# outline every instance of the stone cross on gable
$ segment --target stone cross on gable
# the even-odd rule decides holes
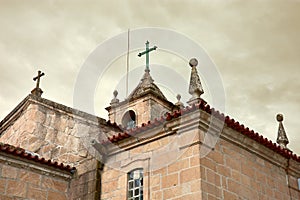
[[[46,74],[42,73],[44,72],[38,71],[38,75],[32,79],[35,81],[37,81],[36,86],[36,88],[39,88],[40,78]]]
[[[138,54],[139,58],[140,57],[145,54],[146,54],[146,67],[145,71],[149,72],[150,71],[149,66],[149,53],[152,51],[157,49],[157,46],[155,46],[149,49],[149,41],[148,41],[144,44],[146,44],[146,50]]]
[[[43,92],[39,87],[40,82],[40,78],[46,74],[42,73],[44,72],[38,71],[38,75],[32,79],[35,81],[37,81],[36,86],[31,92],[31,94],[35,95],[36,96],[41,97],[41,96]]]

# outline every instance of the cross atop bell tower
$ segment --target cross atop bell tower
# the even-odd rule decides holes
[[[145,42],[146,46],[146,50],[138,54],[139,58],[140,57],[145,54],[146,54],[146,67],[145,71],[148,72],[150,71],[149,66],[149,53],[152,51],[157,49],[157,46],[155,46],[149,49],[149,41],[147,40],[146,44]]]

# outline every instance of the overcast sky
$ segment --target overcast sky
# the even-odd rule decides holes
[[[298,130],[300,115],[300,83],[299,79],[300,65],[300,2],[295,0],[245,1],[114,1],[37,1],[22,1],[0,0],[0,82],[1,86],[0,95],[0,118],[2,119],[34,88],[35,84],[32,79],[40,68],[47,75],[41,79],[41,87],[44,91],[43,97],[62,104],[73,107],[73,92],[77,76],[83,64],[91,53],[103,42],[130,29],[146,27],[158,27],[173,30],[185,35],[202,47],[208,54],[214,63],[221,77],[226,97],[225,106],[225,113],[268,138],[276,142],[277,127],[276,114],[281,112],[284,116],[284,124],[290,143],[288,147],[300,155],[300,135]],[[118,85],[125,72],[126,60],[124,55],[112,62],[109,69],[98,82],[97,90],[95,94],[96,114],[107,119],[104,107],[108,106],[112,96],[112,92]],[[185,60],[158,49],[158,51],[151,54],[151,62],[166,65],[171,63],[173,68],[182,71],[183,79],[188,80],[190,71],[188,64]],[[130,57],[130,66],[132,70],[143,64],[144,60],[137,60],[135,51]],[[175,102],[176,91],[168,91],[168,86],[161,84],[170,101]],[[142,74],[130,77],[130,83],[136,86]],[[150,71],[158,86],[160,84],[154,73],[159,73],[159,66]],[[190,97],[186,87],[186,94],[182,94],[184,100]],[[120,92],[119,100],[125,99],[124,93]],[[207,89],[203,98],[209,99]]]

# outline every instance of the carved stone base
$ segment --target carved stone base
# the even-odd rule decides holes
[[[197,98],[191,98],[188,102],[187,100],[188,105],[192,106],[194,104],[198,104],[202,102],[204,102],[205,105],[207,102],[201,98],[199,97]]]
[[[43,93],[42,89],[38,88],[34,88],[31,92],[31,94],[35,95],[36,96],[41,97],[42,93]]]

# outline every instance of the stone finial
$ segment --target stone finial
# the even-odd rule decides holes
[[[150,70],[145,70],[145,72],[142,78],[141,82],[143,87],[145,88],[150,86],[154,81],[151,76],[150,74]]]
[[[282,124],[283,119],[283,115],[281,114],[277,114],[276,118],[279,123],[278,132],[277,138],[277,142],[283,149],[287,149],[287,145],[289,142],[288,138],[287,137],[286,133],[284,129],[283,122]]]
[[[41,96],[43,92],[41,88],[39,86],[40,82],[40,78],[46,74],[42,73],[44,72],[38,71],[38,75],[32,79],[35,81],[36,81],[36,87],[31,91],[31,95],[32,94],[36,96],[41,97]]]
[[[113,93],[114,97],[115,98],[116,98],[118,94],[118,91],[116,90],[115,89]]]
[[[174,104],[180,108],[180,109],[184,108],[184,104],[180,101],[181,97],[181,96],[179,93],[176,97],[178,101],[176,101],[178,102]]]
[[[154,81],[151,76],[150,74],[150,70],[145,70],[145,72],[137,87],[135,88],[127,98],[129,100],[135,99],[140,97],[144,94],[151,91],[156,97],[161,97],[159,98],[167,100],[166,98],[160,90],[154,83]]]
[[[201,102],[200,101],[200,95],[204,93],[200,79],[197,71],[196,67],[198,64],[198,62],[196,58],[192,58],[189,63],[189,64],[191,67],[192,68],[191,73],[189,88],[189,92],[192,96],[190,100],[188,102],[189,106],[190,105]]]
[[[119,99],[117,98],[118,92],[117,90],[114,90],[113,94],[114,96],[113,100],[112,98],[110,105],[111,103],[111,106],[115,106],[119,104]]]
[[[195,66],[195,68],[198,64],[198,60],[196,58],[192,58],[189,62],[189,64],[191,67]]]

